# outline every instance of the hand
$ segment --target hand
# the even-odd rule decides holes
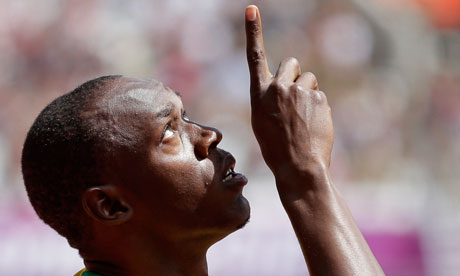
[[[277,179],[291,179],[299,175],[311,174],[318,168],[329,168],[334,133],[331,115],[331,111],[324,93],[318,90],[318,81],[312,72],[302,73],[298,61],[294,58],[288,58],[282,61],[274,77],[270,72],[267,63],[263,42],[262,29],[259,11],[255,6],[249,6],[246,11],[247,58],[249,67],[251,84],[250,89],[251,95],[252,127],[261,149],[265,161],[275,175]]]

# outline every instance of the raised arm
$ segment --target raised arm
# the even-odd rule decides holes
[[[383,272],[357,226],[348,208],[333,184],[329,172],[329,166],[334,134],[330,108],[324,93],[318,90],[318,83],[315,76],[310,72],[302,73],[298,61],[294,58],[288,58],[282,61],[275,75],[271,74],[267,64],[263,42],[261,21],[258,9],[251,5],[246,10],[247,56],[251,82],[250,92],[251,96],[252,126],[266,163],[273,172],[281,201],[290,219],[300,244],[311,275],[383,275]]]

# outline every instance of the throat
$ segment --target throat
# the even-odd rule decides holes
[[[170,244],[168,245],[164,244],[146,247],[145,241],[142,246],[131,243],[130,245],[119,243],[116,245],[108,245],[95,256],[83,256],[85,265],[87,270],[105,276],[143,275],[147,276],[154,275],[169,275],[180,276],[184,275],[201,276],[208,276],[206,253],[207,249],[203,250],[198,250],[184,246]]]

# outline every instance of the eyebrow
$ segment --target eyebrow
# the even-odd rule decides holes
[[[173,105],[170,103],[166,105],[163,109],[156,113],[156,117],[159,118],[163,118],[167,117],[172,113],[173,109]]]

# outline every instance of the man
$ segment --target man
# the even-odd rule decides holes
[[[216,129],[197,124],[187,117],[178,94],[156,81],[115,76],[109,76],[92,80],[54,101],[42,111],[29,132],[24,146],[22,163],[25,183],[32,205],[43,220],[68,239],[70,245],[78,249],[84,259],[86,270],[80,275],[207,275],[206,252],[210,246],[245,224],[249,217],[249,204],[241,193],[247,179],[234,171],[235,161],[232,155],[217,147],[223,135]],[[333,128],[330,110],[324,93],[319,91],[316,77],[311,73],[301,73],[298,61],[292,58],[284,60],[273,77],[269,70],[264,52],[260,15],[255,6],[249,6],[246,11],[247,55],[251,79],[251,104],[253,129],[266,162],[274,174],[281,201],[292,223],[312,275],[378,275],[383,273],[331,180],[328,170],[333,141]]]

